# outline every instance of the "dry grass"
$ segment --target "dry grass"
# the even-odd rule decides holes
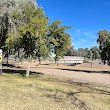
[[[0,110],[110,110],[110,88],[97,85],[92,85],[75,82],[72,81],[67,79],[44,75],[32,75],[28,78],[26,78],[19,74],[2,74],[4,75],[0,76]]]

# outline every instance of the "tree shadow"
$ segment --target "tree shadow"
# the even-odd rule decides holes
[[[67,83],[69,84],[81,86],[90,86],[91,84],[90,83],[82,82],[78,82],[70,80],[68,80]]]
[[[70,63],[72,64],[65,64],[68,66],[76,66],[82,64],[80,63],[76,63],[78,64],[74,63]]]
[[[21,70],[16,69],[18,70],[12,69],[3,69],[3,71],[2,69],[3,73],[12,74],[20,74],[24,76],[26,75],[26,70],[23,70],[19,69]],[[43,73],[39,72],[30,71],[30,75],[35,74],[39,74],[43,75]]]
[[[56,88],[56,92],[55,90],[53,95],[52,93],[50,94],[45,95],[46,97],[54,99],[55,101],[59,103],[60,102],[64,102],[65,100],[69,101],[69,103],[73,104],[73,105],[81,110],[88,110],[89,109],[87,105],[83,100],[78,97],[79,94],[84,94],[82,93],[87,94],[95,94],[93,93],[98,94],[106,95],[110,96],[110,92],[105,90],[98,89],[86,86],[87,88],[91,88],[89,89],[91,90],[87,91],[86,90],[82,91],[78,90],[77,92],[69,91],[64,91],[57,89]],[[90,95],[94,98],[96,97],[94,95]]]
[[[46,97],[54,99],[54,101],[59,103],[62,102],[69,101],[69,103],[70,103],[76,107],[82,110],[83,107],[84,110],[88,110],[85,108],[87,108],[85,103],[74,95],[82,93],[80,92],[72,92],[70,91],[68,92],[57,89],[56,90],[55,89],[53,94],[49,94],[45,95]]]
[[[26,69],[22,68],[24,67],[17,66],[13,64],[9,64],[3,63],[2,65],[4,68],[2,70],[3,73],[12,74],[22,74],[20,75],[25,76],[26,74]],[[35,74],[39,74],[43,75],[44,74],[40,72],[30,71],[30,75]]]
[[[54,89],[56,90],[52,91],[54,93],[50,94],[49,93],[45,95],[46,97],[54,99],[56,102],[63,102],[66,98],[67,97],[62,97],[62,93],[63,94],[67,93],[59,89]]]
[[[89,70],[85,70],[73,69],[67,69],[61,68],[57,68],[57,69],[70,71],[81,72],[90,73],[92,73],[90,74],[95,73],[108,74],[110,74],[110,71],[99,71]]]
[[[7,64],[3,63],[2,66],[6,67],[15,68],[22,68],[22,67],[14,65],[15,64]]]

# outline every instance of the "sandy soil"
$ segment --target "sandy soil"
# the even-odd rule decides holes
[[[77,68],[73,67],[69,68],[65,66],[66,67],[62,66],[64,67],[57,67],[57,68],[55,67],[53,68],[49,66],[50,67],[46,66],[37,66],[39,67],[35,67],[31,68],[31,71],[41,72],[41,73],[49,75],[54,75],[56,76],[69,78],[75,81],[89,83],[94,83],[99,84],[106,85],[110,86],[110,73],[107,73],[109,72],[104,70],[103,72],[102,70],[100,71],[97,69],[96,71],[94,70],[89,71],[89,69],[83,68],[83,69],[79,67],[75,67]]]
[[[78,65],[77,67],[71,66],[63,66],[59,65],[61,66],[49,65],[45,65],[35,66],[35,64],[31,64],[31,71],[32,71],[45,74],[50,75],[54,75],[59,77],[63,77],[71,79],[74,81],[76,81],[86,83],[91,83],[105,85],[110,86],[110,72],[109,72],[110,70],[109,69],[93,68],[79,67]],[[18,65],[24,68],[10,68],[13,69],[23,69],[25,68],[26,70],[26,64],[24,64],[20,65],[22,64]],[[9,67],[8,69],[10,69]],[[6,70],[6,67],[5,68]]]

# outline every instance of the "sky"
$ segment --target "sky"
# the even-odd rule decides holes
[[[93,46],[99,45],[97,43],[98,34],[97,34],[100,30],[104,30],[105,29],[109,31],[110,31],[110,0],[37,0],[38,5],[43,7],[44,10],[46,15],[50,18],[50,22],[51,22],[57,19],[62,20],[62,25],[69,26],[73,27],[72,28],[66,31],[70,34],[71,38],[72,44],[73,45],[75,49],[82,48],[90,48]]]

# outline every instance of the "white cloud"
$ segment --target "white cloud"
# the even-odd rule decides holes
[[[97,39],[97,32],[93,31],[86,30],[76,29],[78,30],[74,30],[73,33],[72,38],[72,42],[76,49],[80,48],[78,47],[88,48],[93,47],[91,46],[97,45],[97,41],[96,43]]]
[[[91,38],[96,38],[96,36],[97,38],[96,33],[89,31],[87,32],[83,32],[84,36]]]
[[[76,34],[80,35],[81,34],[81,30],[79,28],[77,31],[76,29]]]
[[[84,39],[79,40],[82,42],[88,42],[86,41],[88,40]]]
[[[78,36],[81,35],[81,30],[79,29],[74,31],[74,36]]]

